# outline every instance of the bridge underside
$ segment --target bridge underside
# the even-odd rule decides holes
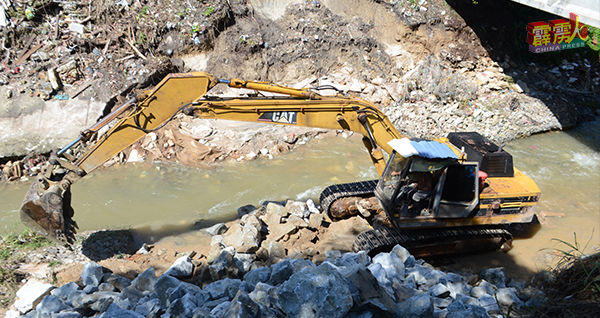
[[[600,28],[600,0],[511,0],[537,9],[564,17],[568,19],[571,12],[579,16],[580,21],[585,24]]]

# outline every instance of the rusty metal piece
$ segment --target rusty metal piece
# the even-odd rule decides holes
[[[20,210],[20,216],[21,222],[41,235],[53,241],[62,245],[68,246],[73,242],[77,227],[76,223],[72,220],[73,212],[71,205],[70,181],[65,179],[58,181],[50,181],[40,174],[37,180],[33,182],[26,195]]]
[[[500,248],[504,253],[506,253],[512,249],[512,239],[510,239],[505,242],[504,242]]]
[[[498,213],[501,207],[501,202],[498,198],[497,200],[494,200],[490,205],[490,209],[491,209],[493,213]]]

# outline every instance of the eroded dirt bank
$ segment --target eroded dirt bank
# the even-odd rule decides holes
[[[13,24],[4,28],[6,53],[1,100],[2,161],[34,151],[45,153],[65,145],[97,118],[125,100],[126,96],[152,86],[170,72],[205,71],[226,79],[235,77],[303,87],[333,84],[344,92],[365,98],[385,110],[402,132],[410,136],[430,138],[456,131],[476,130],[492,140],[500,142],[552,129],[566,129],[594,117],[599,77],[597,53],[588,48],[541,55],[528,53],[522,30],[516,27],[531,20],[548,20],[548,15],[509,2],[475,4],[469,1],[381,2],[355,0],[346,2],[260,1],[203,1],[193,5],[180,0],[167,4],[154,1],[115,4],[101,0],[89,6],[79,5],[74,13],[56,4],[43,5],[30,20],[23,15],[28,4],[16,2],[15,11],[8,10]],[[52,109],[46,107],[42,100],[53,99]],[[75,117],[79,110],[85,117]]]

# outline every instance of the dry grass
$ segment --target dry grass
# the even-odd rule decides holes
[[[545,306],[534,311],[532,317],[556,318],[583,317],[600,317],[600,253],[596,253],[592,255],[586,255],[582,251],[586,249],[578,245],[575,235],[575,243],[573,244],[560,240],[555,240],[570,248],[567,250],[556,249],[564,255],[553,271],[553,279],[549,281],[542,287],[548,299]]]

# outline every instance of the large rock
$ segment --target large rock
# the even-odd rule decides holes
[[[166,307],[168,296],[168,290],[177,288],[182,282],[175,278],[169,275],[162,275],[154,282],[154,289],[160,301],[162,307]]]
[[[409,252],[405,248],[400,245],[395,245],[392,250],[391,253],[394,254],[399,257],[402,261],[402,262],[406,262],[410,255],[411,256]]]
[[[242,217],[241,223],[234,223],[223,236],[223,242],[229,247],[234,247],[238,253],[254,253],[260,246],[261,235],[260,231],[262,226],[259,219],[254,214],[247,214]]]
[[[236,252],[234,256],[234,260],[233,261],[235,265],[235,267],[237,267],[239,271],[239,276],[242,276],[246,273],[252,269],[253,264],[256,259],[256,255],[253,253],[238,253]]]
[[[286,217],[289,215],[289,211],[283,206],[279,204],[271,202],[269,202],[266,207],[266,214],[273,214],[271,213],[277,214],[281,217]]]
[[[445,298],[449,296],[450,296],[450,291],[447,286],[446,286],[442,284],[436,284],[429,289],[430,294],[434,297]]]
[[[155,271],[153,267],[149,267],[149,268],[136,277],[130,284],[142,292],[150,293],[154,292],[154,284],[156,280],[156,276]]]
[[[368,310],[380,317],[392,317],[397,315],[397,306],[386,290],[381,287],[378,283],[377,280],[367,268],[363,265],[356,264],[347,270],[344,271],[344,276],[348,284],[353,300],[355,310]]]
[[[122,290],[119,296],[120,299],[127,300],[133,305],[137,305],[140,299],[144,297],[143,293],[133,286],[128,286]]]
[[[286,204],[285,208],[288,210],[291,215],[294,215],[301,218],[305,218],[309,216],[311,212],[308,208],[307,204],[305,202],[297,201],[293,201],[289,200]]]
[[[223,223],[219,223],[205,229],[202,231],[212,236],[224,234],[228,229],[226,225]]]
[[[480,278],[485,280],[495,285],[500,288],[505,288],[508,281],[508,275],[506,269],[502,267],[492,268],[485,269],[480,272]]]
[[[199,286],[184,282],[169,292],[168,291],[167,302],[167,306],[171,306],[171,305],[175,300],[180,299],[186,295],[193,296],[196,306],[201,306],[205,304],[211,298],[208,292],[201,289]]]
[[[58,313],[62,311],[67,309],[71,309],[71,307],[57,297],[52,295],[46,295],[42,300],[36,307],[37,313],[43,317],[45,315],[50,316],[53,314]]]
[[[229,306],[230,302],[231,301],[226,300],[215,307],[209,313],[215,317],[226,317],[223,315]]]
[[[264,283],[268,281],[271,275],[271,267],[260,267],[262,268],[257,268],[250,271],[244,275],[244,282],[246,286],[248,291],[252,292],[258,283]]]
[[[293,224],[289,223],[282,223],[284,224],[279,224],[270,226],[269,229],[269,233],[267,237],[267,241],[276,242],[280,240],[286,235],[292,234],[296,232],[297,230],[297,226]]]
[[[273,286],[276,286],[284,282],[289,279],[289,277],[293,274],[294,270],[293,266],[289,258],[272,266],[271,267],[271,272],[270,277],[267,283]]]
[[[131,280],[116,274],[111,273],[106,279],[105,282],[113,286],[118,290],[121,291],[131,285]]]
[[[108,309],[109,306],[119,297],[119,293],[113,292],[95,292],[95,293],[84,295],[76,300],[72,298],[71,302],[78,307],[84,307],[98,312],[102,312]]]
[[[84,286],[92,286],[96,287],[100,285],[101,280],[103,276],[102,266],[97,263],[93,262],[87,262],[84,266],[81,275],[81,279]]]
[[[186,294],[179,298],[175,299],[169,306],[166,311],[166,313],[161,317],[191,317],[193,313],[197,308],[197,304],[192,295]]]
[[[33,279],[28,281],[25,285],[18,290],[16,294],[17,300],[14,305],[17,310],[22,313],[26,313],[32,309],[41,301],[44,296],[48,295],[55,286]]]
[[[143,316],[149,318],[154,318],[158,317],[159,312],[161,311],[160,300],[156,298],[152,299],[150,299],[140,304],[135,308],[135,312],[138,313]]]
[[[265,241],[261,244],[265,247],[268,253],[268,257],[271,262],[272,262],[276,259],[281,259],[286,257],[286,250],[282,244],[278,242],[270,241],[269,242]]]
[[[145,317],[138,313],[130,310],[123,309],[115,304],[111,304],[107,310],[103,313],[100,315],[96,317],[101,318],[145,318]]]
[[[74,282],[70,282],[58,288],[54,289],[49,293],[65,301],[68,299],[71,294],[72,293],[78,290],[80,290],[80,287]]]
[[[432,297],[427,294],[418,294],[402,302],[398,306],[398,310],[401,317],[410,318],[434,318],[434,309]]]
[[[248,296],[255,302],[263,305],[267,307],[271,307],[275,306],[278,302],[278,298],[277,293],[278,288],[264,283],[259,282],[255,286],[253,291]]]
[[[184,278],[191,277],[193,273],[194,266],[191,260],[188,256],[184,256],[177,259],[172,265],[164,274],[179,278]]]
[[[225,278],[225,279],[218,281],[212,283],[204,287],[203,291],[209,293],[212,299],[217,299],[221,298],[226,297],[230,300],[234,298],[238,290],[242,289],[246,290],[245,284],[239,279],[235,279]]]
[[[240,269],[236,267],[234,262],[235,250],[233,247],[229,247],[223,250],[213,263],[208,266],[209,273],[213,281],[214,281],[228,277],[237,277]]]
[[[229,304],[222,316],[223,317],[249,318],[260,317],[260,306],[251,299],[246,291],[240,289],[234,298]]]
[[[289,280],[282,284],[278,292],[279,302],[281,308],[288,317],[342,317],[352,308],[353,302],[351,293],[347,283],[343,276],[328,263],[325,263],[313,268],[308,267],[304,270],[292,275]]]
[[[511,306],[511,305],[516,308],[518,309],[522,307],[523,307],[523,303],[517,296],[515,288],[509,287],[511,288],[499,288],[496,294],[497,299],[499,303],[504,305]]]
[[[368,269],[377,280],[380,286],[386,289],[389,294],[392,295],[394,294],[394,290],[392,288],[392,280],[389,279],[385,270],[381,264],[377,263],[373,263],[368,266]]]

